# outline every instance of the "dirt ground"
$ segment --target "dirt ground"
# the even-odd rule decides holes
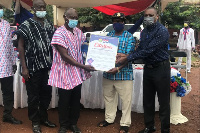
[[[200,68],[192,68],[190,73],[188,75],[188,79],[190,83],[192,86],[192,91],[186,96],[182,98],[182,114],[187,117],[189,121],[183,124],[173,125],[171,123],[171,133],[200,133],[200,75]],[[118,133],[119,131],[119,123],[121,115],[121,111],[118,111],[116,119],[114,124],[107,127],[101,128],[97,127],[98,122],[102,121],[104,118],[104,110],[96,109],[82,109],[81,112],[80,118],[78,122],[78,126],[82,131],[82,133]],[[17,118],[23,121],[23,125],[13,125],[6,123],[4,123],[0,120],[0,133],[32,133],[31,123],[28,119],[27,114],[27,108],[22,108],[24,109],[16,109],[13,111],[13,115]],[[144,128],[143,118],[143,114],[132,112],[132,124],[130,128],[130,133],[136,133],[140,130]],[[57,109],[51,109],[48,111],[49,115],[49,120],[57,124],[57,128],[49,128],[42,126],[41,125],[42,131],[44,133],[57,133],[59,128]],[[156,111],[156,115],[155,119],[157,130],[155,133],[160,133],[160,124],[158,114]],[[0,114],[2,120],[2,114],[3,108],[4,107],[0,106]],[[70,133],[70,131],[67,132]]]

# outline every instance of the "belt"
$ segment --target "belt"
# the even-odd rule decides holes
[[[156,67],[164,65],[168,63],[169,61],[170,60],[165,60],[165,61],[154,63],[156,64],[145,64],[145,67],[150,68],[156,68]]]

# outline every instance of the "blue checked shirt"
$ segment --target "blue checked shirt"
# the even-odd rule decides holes
[[[127,31],[125,31],[121,34],[123,35],[117,36],[115,35],[115,31],[112,31],[108,33],[107,36],[115,37],[119,38],[118,53],[128,54],[134,51],[135,45],[135,40],[132,34]],[[120,72],[115,74],[116,75],[105,73],[107,72],[104,72],[103,77],[107,79],[114,80],[133,80],[133,73],[132,64],[130,61],[126,66],[121,69]],[[118,67],[118,65],[115,66]]]
[[[147,64],[155,64],[169,59],[168,48],[168,43],[169,35],[168,31],[163,25],[158,22],[156,22],[156,23],[149,27],[145,28],[142,32],[141,37],[141,41],[137,50],[129,54],[128,58],[127,56],[128,61],[133,61],[139,59],[143,59],[146,65]]]

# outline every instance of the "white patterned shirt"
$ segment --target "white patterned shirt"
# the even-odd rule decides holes
[[[13,44],[12,42],[10,28],[10,24],[6,21],[2,19],[0,19],[1,20],[0,23],[0,78],[2,78],[12,76],[14,75],[12,67],[16,62],[16,56],[14,50]]]

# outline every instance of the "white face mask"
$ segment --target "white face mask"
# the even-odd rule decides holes
[[[144,17],[144,21],[143,22],[144,26],[149,26],[153,24],[155,20],[155,18],[153,17]]]
[[[46,15],[47,14],[46,11],[36,11],[36,16],[39,18],[44,18]]]

